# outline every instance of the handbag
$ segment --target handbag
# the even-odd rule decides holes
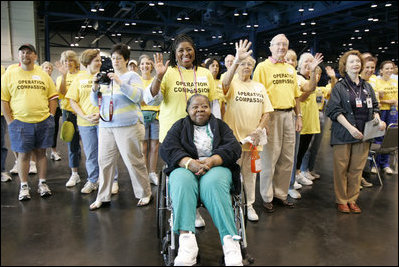
[[[150,123],[154,121],[156,119],[157,113],[156,111],[151,111],[143,110],[142,112],[144,119],[144,123]]]

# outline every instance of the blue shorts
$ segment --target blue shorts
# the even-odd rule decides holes
[[[146,141],[150,139],[153,140],[158,140],[159,138],[159,121],[156,119],[149,123],[146,122],[144,123],[145,127],[145,136],[144,140]]]
[[[9,131],[9,136],[11,145],[11,149],[16,152],[26,153],[31,151],[35,149],[45,148],[49,148],[52,146],[53,142],[54,129],[55,127],[54,117],[50,115],[48,118],[41,122],[37,123],[28,123],[20,121],[15,119],[8,125]]]

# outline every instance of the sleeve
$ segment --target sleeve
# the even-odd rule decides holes
[[[333,121],[337,121],[337,117],[341,114],[345,114],[346,113],[344,109],[341,104],[340,84],[341,83],[337,84],[336,84],[332,90],[331,95],[326,107],[326,115]]]
[[[271,103],[267,93],[266,90],[262,84],[261,85],[263,88],[264,101],[263,106],[263,115],[264,113],[273,112],[274,110],[274,109]]]
[[[302,93],[300,87],[298,83],[298,76],[295,72],[294,77],[294,85],[295,89],[294,89],[295,91],[294,92],[295,98],[301,97],[300,96]],[[306,81],[304,78],[303,80],[306,82]],[[303,86],[302,84],[301,86]]]
[[[241,156],[242,149],[240,144],[234,136],[233,132],[225,122],[218,120],[220,135],[221,141],[219,146],[213,150],[212,155],[218,155],[222,158],[223,162],[223,166],[229,166],[235,163]]]
[[[142,100],[143,94],[143,85],[141,80],[138,74],[131,72],[131,76],[129,78],[127,83],[123,82],[120,87],[121,92],[134,103],[136,104],[140,104]]]
[[[168,132],[160,147],[160,153],[161,157],[167,164],[169,168],[178,167],[181,159],[185,157],[192,157],[188,152],[186,152],[181,143],[182,136],[181,138],[182,131],[183,119],[177,121]]]
[[[11,98],[10,92],[9,89],[9,76],[11,75],[7,74],[10,72],[6,72],[1,78],[1,100],[9,102]]]
[[[157,95],[153,97],[151,93],[151,83],[150,85],[143,89],[143,100],[147,105],[156,106],[160,105],[163,99],[163,97],[162,90],[160,89]]]
[[[255,69],[253,75],[253,80],[260,83],[264,85],[266,80],[266,78],[264,74],[264,71],[262,71],[262,65],[260,64],[258,64]]]
[[[216,84],[214,79],[210,71],[207,71],[207,77],[209,88],[209,99],[212,103],[213,100],[219,100],[219,94],[216,88]]]
[[[48,88],[48,99],[51,99],[58,98],[58,91],[57,93],[55,85],[54,83],[50,76],[49,76],[45,79],[47,80]]]

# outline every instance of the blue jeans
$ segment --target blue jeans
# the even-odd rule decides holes
[[[5,136],[7,129],[7,124],[5,119],[3,115],[1,117],[1,172],[5,172],[5,164],[8,151],[8,150],[5,145]]]
[[[294,161],[293,166],[291,180],[290,179],[290,184],[289,188],[291,189],[295,189],[294,188],[293,186],[295,182],[296,170],[297,155],[298,153],[300,141],[300,132],[295,131],[295,144]]]
[[[77,119],[76,115],[71,112],[72,111],[62,110],[62,113],[63,121],[66,121],[68,117],[73,124],[75,129],[75,132],[71,142],[68,143],[68,147],[69,167],[72,168],[78,168],[81,157],[81,149],[79,141],[80,137],[79,136],[79,132],[77,124]]]
[[[395,107],[394,107],[390,109],[392,110],[381,110],[380,113],[380,117],[382,121],[386,122],[386,124],[387,128],[389,124],[398,122],[398,113]],[[376,158],[376,162],[378,167],[382,168],[389,167],[389,154],[378,154]],[[381,137],[375,138],[375,142],[378,144],[382,143],[384,137],[383,136]]]
[[[86,168],[88,176],[88,180],[93,183],[97,183],[99,175],[98,154],[98,125],[95,126],[79,126],[80,135],[82,140],[84,152],[86,157]]]
[[[325,117],[324,112],[320,111],[319,110],[320,127],[320,131],[322,131],[318,134],[314,134],[311,144],[308,150],[305,154],[302,160],[302,163],[300,169],[302,171],[313,171],[315,164],[319,148],[321,143],[324,127],[325,121]]]

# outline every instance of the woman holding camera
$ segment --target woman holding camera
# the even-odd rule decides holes
[[[93,78],[100,69],[102,64],[99,50],[93,49],[87,49],[82,54],[80,60],[82,65],[86,66],[86,71],[79,72],[71,84],[65,98],[69,99],[70,104],[72,108],[77,115],[77,123],[82,141],[84,150],[86,157],[86,168],[88,175],[87,181],[80,193],[86,194],[90,193],[98,188],[99,167],[98,164],[98,130],[99,112],[98,107],[91,105],[90,96]]]
[[[98,106],[100,111],[99,136],[99,157],[98,161],[100,170],[99,174],[99,186],[97,198],[90,206],[91,210],[97,209],[101,207],[103,203],[109,203],[111,199],[111,193],[113,174],[117,165],[117,161],[119,152],[128,170],[131,180],[135,196],[140,199],[137,206],[144,206],[150,203],[151,197],[151,189],[144,157],[142,149],[142,142],[144,138],[145,131],[143,121],[144,121],[140,106],[143,91],[140,76],[136,73],[128,71],[127,66],[129,60],[130,52],[126,44],[115,44],[111,50],[111,57],[112,63],[115,73],[108,73],[107,76],[110,80],[109,84],[102,84],[106,78],[98,75],[94,77],[92,86],[91,99],[93,105]]]

